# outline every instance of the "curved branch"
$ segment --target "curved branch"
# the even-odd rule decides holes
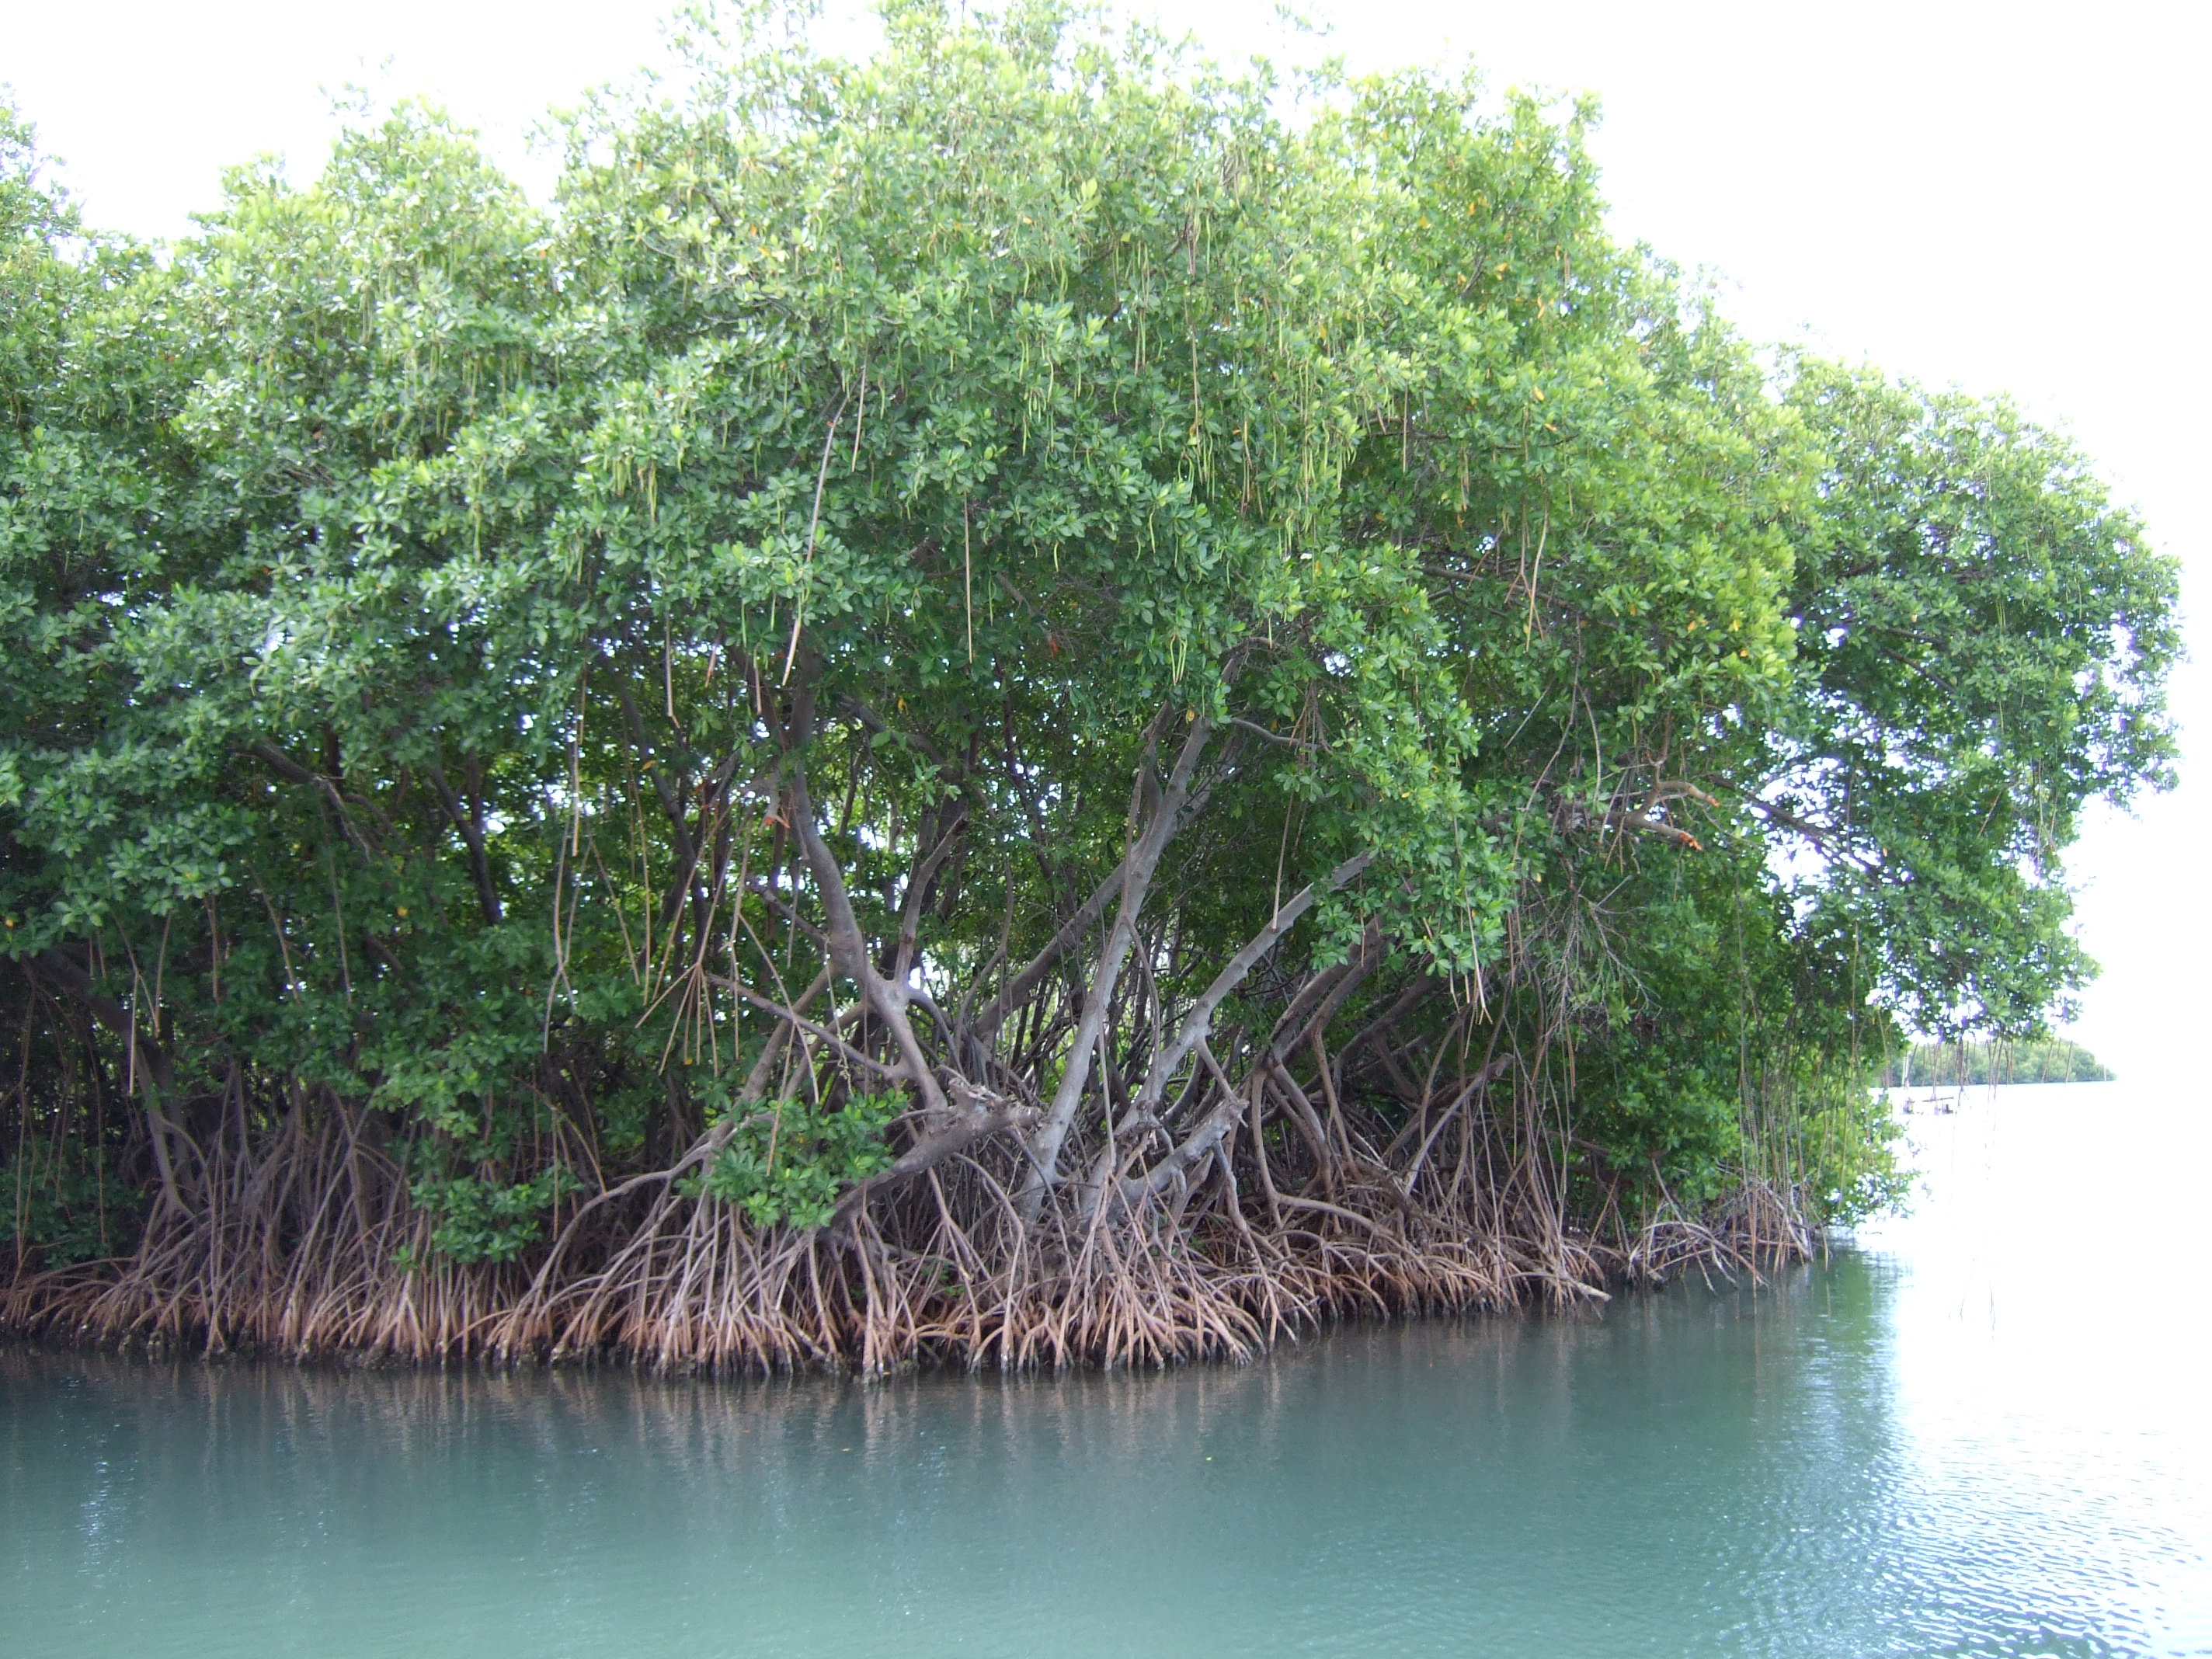
[[[447,815],[461,836],[468,854],[482,913],[487,923],[496,925],[503,919],[503,908],[490,873],[482,822],[477,814],[466,809],[447,781],[441,764],[433,760],[425,772]]]
[[[1139,1111],[1155,1111],[1168,1082],[1207,1035],[1213,1013],[1280,939],[1323,894],[1338,890],[1362,874],[1372,862],[1372,855],[1364,851],[1342,862],[1324,878],[1310,884],[1282,905],[1267,925],[1231,958],[1189,1010],[1172,1042],[1157,1052],[1136,1103]]]
[[[275,744],[262,739],[249,745],[252,752],[289,781],[310,789],[322,796],[332,808],[345,835],[365,857],[375,857],[382,848],[356,824],[337,784],[328,776],[300,765]]]
[[[825,931],[836,969],[860,988],[865,1002],[891,1034],[901,1053],[906,1079],[913,1084],[933,1119],[942,1119],[949,1110],[947,1100],[931,1068],[905,1012],[908,996],[904,988],[884,978],[875,969],[838,862],[823,838],[806,786],[803,757],[795,747],[786,751],[782,785],[788,799],[789,817],[817,885],[824,912]],[[802,733],[811,726],[811,687],[801,687],[792,724]]]
[[[1036,1109],[1010,1103],[965,1117],[923,1138],[885,1170],[855,1184],[841,1197],[834,1212],[832,1224],[846,1220],[859,1211],[873,1192],[916,1176],[961,1154],[981,1140],[1001,1133],[1025,1130],[1037,1117]]]
[[[862,1066],[888,1080],[905,1080],[907,1074],[904,1067],[888,1066],[850,1044],[833,1030],[757,992],[738,981],[720,975],[708,975],[708,981],[757,1008],[815,1037],[851,1062]]]
[[[1100,1042],[1119,973],[1134,942],[1137,922],[1149,884],[1167,845],[1177,828],[1196,766],[1213,730],[1209,718],[1194,711],[1183,747],[1164,788],[1153,775],[1152,763],[1159,727],[1173,706],[1169,705],[1155,718],[1137,774],[1132,816],[1148,798],[1154,803],[1149,818],[1123,861],[1120,905],[1084,1004],[1068,1060],[1032,1150],[1033,1168],[1020,1195],[1024,1218],[1033,1220],[1042,1207],[1045,1190],[1058,1180],[1057,1160],[1087,1085],[1091,1061]]]

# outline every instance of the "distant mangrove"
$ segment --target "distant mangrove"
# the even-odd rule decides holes
[[[1881,1080],[1884,1087],[2004,1085],[2110,1081],[2117,1075],[2100,1063],[2087,1048],[2070,1042],[2047,1039],[2017,1042],[1988,1041],[1916,1043],[1885,1066]]]

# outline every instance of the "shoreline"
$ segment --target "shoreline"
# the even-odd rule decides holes
[[[1267,1226],[1265,1217],[1201,1224],[1170,1241],[1121,1238],[1119,1251],[1030,1252],[967,1279],[948,1275],[946,1259],[890,1246],[872,1227],[751,1239],[747,1271],[726,1276],[705,1296],[680,1278],[661,1281],[658,1297],[611,1297],[609,1264],[556,1280],[512,1268],[393,1271],[342,1285],[286,1283],[289,1295],[243,1294],[210,1302],[200,1285],[155,1277],[147,1258],[179,1262],[173,1240],[152,1240],[139,1258],[22,1275],[0,1291],[0,1341],[179,1358],[243,1357],[353,1369],[623,1369],[651,1375],[716,1376],[1149,1370],[1198,1363],[1248,1364],[1288,1341],[1349,1322],[1474,1316],[1603,1304],[1626,1289],[1658,1287],[1691,1272],[1752,1279],[1823,1253],[1827,1239],[1768,1192],[1754,1192],[1702,1221],[1665,1217],[1606,1236],[1561,1229],[1549,1237],[1447,1230],[1449,1216],[1404,1211],[1386,1222],[1334,1205],[1316,1225]],[[617,1262],[637,1248],[635,1238],[607,1252]]]

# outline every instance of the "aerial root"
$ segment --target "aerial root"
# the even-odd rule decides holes
[[[395,1165],[349,1139],[340,1123],[312,1136],[295,1131],[259,1160],[215,1160],[204,1173],[198,1207],[157,1218],[131,1260],[22,1275],[0,1290],[0,1329],[120,1345],[410,1363],[611,1360],[672,1373],[741,1373],[820,1369],[880,1375],[927,1364],[981,1368],[1158,1367],[1203,1359],[1250,1360],[1282,1340],[1340,1321],[1589,1302],[1623,1281],[1655,1281],[1699,1268],[1737,1278],[1810,1255],[1814,1242],[1787,1192],[1749,1183],[1716,1214],[1693,1218],[1668,1205],[1640,1222],[1577,1233],[1527,1183],[1446,1181],[1409,1199],[1381,1166],[1334,1170],[1328,1200],[1277,1191],[1246,1202],[1225,1168],[1186,1204],[1169,1209],[1100,1205],[1088,1218],[1054,1210],[1026,1224],[991,1169],[967,1159],[831,1230],[753,1229],[737,1208],[663,1183],[580,1214],[533,1265],[439,1262]]]

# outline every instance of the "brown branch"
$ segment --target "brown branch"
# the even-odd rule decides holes
[[[751,1067],[738,1098],[742,1106],[755,1103],[765,1096],[770,1079],[794,1028],[788,1022],[779,1022]],[[803,1013],[830,985],[831,971],[825,964],[798,998],[786,1005],[793,1013]]]
[[[434,760],[425,770],[445,811],[461,836],[468,854],[482,913],[486,922],[497,925],[503,918],[503,908],[491,878],[481,817],[476,811],[466,809],[447,780],[441,765]]]
[[[955,1121],[920,1139],[887,1169],[849,1188],[839,1200],[831,1225],[848,1219],[861,1208],[874,1192],[924,1173],[963,1153],[981,1140],[1005,1132],[1026,1130],[1037,1116],[1036,1109],[1015,1103],[1003,1103]]]
[[[1382,962],[1383,939],[1380,921],[1370,918],[1364,930],[1358,951],[1347,961],[1310,978],[1280,1018],[1271,1035],[1273,1050],[1279,1060],[1288,1056],[1316,1033],[1325,1030],[1344,1004]]]
[[[1268,924],[1230,961],[1186,1018],[1174,1042],[1157,1054],[1136,1102],[1139,1111],[1154,1111],[1167,1082],[1194,1050],[1228,1091],[1227,1097],[1204,1118],[1164,1160],[1122,1189],[1128,1196],[1160,1192],[1209,1154],[1230,1132],[1243,1112],[1247,1097],[1231,1087],[1205,1042],[1213,1012],[1257,963],[1323,891],[1335,891],[1359,876],[1370,864],[1372,856],[1364,852],[1341,863],[1322,881],[1311,883],[1274,914]]]
[[[1276,732],[1248,719],[1231,716],[1230,724],[1255,735],[1270,743],[1302,750],[1313,750],[1319,746],[1309,740]]]
[[[138,1053],[137,1069],[166,1088],[173,1080],[173,1059],[167,1048],[148,1031],[145,1021],[134,1020],[131,1011],[119,1001],[99,991],[88,971],[60,951],[49,948],[23,960],[23,965],[37,978],[44,978],[87,1010],[95,1020],[128,1043],[135,1042]]]
[[[1164,788],[1153,775],[1152,763],[1160,730],[1174,707],[1169,703],[1152,722],[1133,787],[1131,816],[1133,826],[1144,803],[1152,802],[1151,813],[1123,861],[1120,905],[1082,1008],[1068,1060],[1031,1151],[1033,1165],[1019,1198],[1024,1219],[1033,1220],[1041,1209],[1045,1191],[1058,1179],[1058,1157],[1081,1102],[1121,969],[1134,942],[1138,920],[1151,879],[1178,823],[1198,762],[1212,732],[1210,718],[1194,711],[1182,749]]]
[[[275,744],[265,740],[252,743],[250,750],[287,781],[312,790],[326,800],[337,816],[346,836],[365,857],[375,857],[382,851],[380,844],[356,824],[338,784],[329,776],[301,766]]]
[[[1165,1158],[1142,1175],[1121,1183],[1123,1198],[1132,1200],[1164,1192],[1168,1187],[1188,1177],[1188,1171],[1212,1153],[1240,1120],[1248,1104],[1247,1097],[1232,1085],[1201,1036],[1194,1048],[1201,1063],[1214,1078],[1223,1094],[1222,1101],[1202,1118],[1197,1127]]]
[[[910,872],[902,904],[898,933],[890,975],[897,983],[905,983],[915,963],[921,911],[932,883],[957,845],[969,821],[967,809],[963,805],[955,811],[948,825],[936,836],[933,846],[919,854]]]
[[[905,1012],[908,994],[904,984],[890,981],[876,971],[837,861],[823,839],[807,788],[801,751],[793,745],[786,750],[782,782],[791,823],[814,878],[824,912],[825,929],[835,967],[860,988],[865,1003],[891,1034],[901,1053],[906,1079],[914,1085],[933,1119],[942,1118],[949,1106]],[[791,727],[800,735],[809,732],[812,726],[811,686],[803,683],[796,690]]]
[[[902,1067],[888,1066],[850,1044],[833,1030],[732,979],[709,974],[708,981],[824,1043],[846,1059],[889,1080],[902,1080],[907,1074]]]
[[[1615,828],[1633,830],[1673,841],[1696,851],[1705,850],[1700,842],[1690,832],[1668,822],[1654,819],[1642,811],[1609,815],[1609,823]]]
[[[617,678],[615,683],[615,694],[634,748],[644,757],[644,765],[669,824],[678,861],[687,871],[696,864],[696,853],[690,836],[684,799],[689,774],[670,776],[671,769],[661,765],[647,733],[641,714],[627,684]],[[679,890],[684,884],[675,884]]]
[[[1036,956],[1006,982],[1006,986],[976,1018],[974,1030],[988,1041],[998,1030],[1010,1012],[1027,1000],[1054,967],[1067,954],[1100,919],[1115,895],[1123,888],[1128,864],[1126,856]]]
[[[148,1028],[149,1022],[134,1018],[131,1010],[97,989],[89,973],[64,953],[50,948],[24,960],[23,965],[35,984],[42,976],[87,1010],[94,1019],[123,1040],[131,1053],[131,1071],[138,1083],[166,1208],[183,1209],[167,1142],[173,1129],[162,1109],[161,1096],[174,1084],[173,1056]]]
[[[1346,1075],[1350,1056],[1367,1042],[1392,1025],[1433,992],[1438,981],[1432,976],[1424,974],[1403,991],[1383,1012],[1355,1034],[1337,1053],[1334,1058],[1335,1076],[1340,1088]]]
[[[1190,1009],[1172,1042],[1157,1052],[1136,1103],[1140,1111],[1155,1111],[1169,1081],[1206,1036],[1213,1013],[1280,939],[1324,893],[1337,891],[1363,873],[1371,863],[1371,854],[1363,852],[1342,862],[1326,878],[1310,884],[1278,908],[1267,925],[1231,959]]]

